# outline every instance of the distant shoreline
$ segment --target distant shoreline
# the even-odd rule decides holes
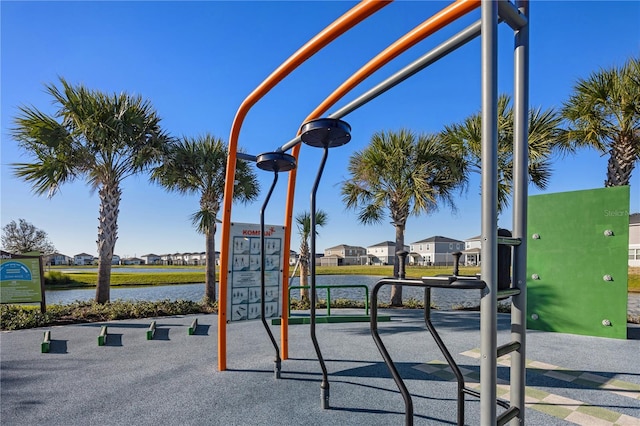
[[[132,266],[118,266],[113,267],[111,275],[111,286],[143,286],[166,285],[195,284],[204,282],[204,268],[200,266],[179,265],[171,266],[148,265]],[[52,279],[45,284],[45,289],[52,290],[87,288],[95,287],[97,282],[97,273],[90,269],[97,269],[93,266],[81,267],[55,266],[46,270],[45,276]],[[355,275],[388,277],[393,275],[393,266],[350,265],[334,267],[318,266],[315,271],[319,275]],[[407,266],[407,277],[414,277],[431,276],[450,273],[451,266],[434,267],[416,266]],[[629,267],[628,282],[628,293],[640,293],[640,267]],[[460,275],[475,275],[481,271],[476,267],[460,267]],[[150,269],[161,269],[168,272],[143,272]],[[120,269],[137,270],[136,272],[119,272]],[[217,272],[216,280],[220,280]]]

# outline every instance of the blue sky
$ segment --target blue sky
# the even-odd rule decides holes
[[[98,198],[83,181],[65,185],[52,199],[31,194],[30,186],[14,177],[9,164],[26,160],[8,134],[19,105],[32,105],[50,114],[54,110],[42,86],[63,77],[72,83],[111,93],[123,91],[149,99],[161,117],[165,129],[175,136],[193,136],[209,132],[228,141],[232,120],[242,101],[277,67],[307,41],[356,3],[339,1],[262,2],[61,2],[1,1],[1,226],[21,217],[46,231],[58,251],[71,256],[83,252],[96,254]],[[375,131],[407,128],[419,132],[435,132],[480,110],[480,43],[477,39],[344,118],[352,127],[352,142],[331,151],[318,194],[317,206],[328,212],[329,220],[317,239],[317,251],[340,244],[367,246],[395,238],[388,220],[377,226],[359,225],[356,212],[345,210],[340,198],[340,182],[347,178],[348,156],[365,147]],[[617,66],[640,51],[640,1],[538,1],[531,2],[530,104],[535,107],[558,108],[568,97],[576,80],[602,68]],[[448,4],[435,1],[400,1],[390,4],[315,55],[264,97],[246,116],[238,144],[251,154],[271,151],[294,137],[303,119],[341,83],[384,48]],[[121,256],[204,251],[204,238],[191,227],[189,216],[198,209],[198,197],[169,193],[140,176],[124,181],[116,253]],[[410,218],[405,236],[406,244],[435,235],[464,239],[480,234],[479,176],[473,176],[467,191],[457,197],[457,213],[445,208],[430,215]],[[593,151],[582,151],[578,155],[555,159],[552,179],[545,192],[530,188],[530,194],[563,192],[603,187],[607,158]],[[479,9],[421,42],[366,80],[329,112],[334,111],[479,18]],[[309,209],[309,195],[320,158],[320,151],[306,146],[301,149],[294,213]],[[501,92],[512,93],[512,30],[502,24],[499,36],[499,82]],[[273,175],[257,170],[263,184],[260,199],[249,206],[234,205],[232,219],[237,222],[259,223],[259,210]],[[266,212],[266,223],[282,224],[287,180],[282,178]],[[631,184],[631,212],[640,211],[640,171],[636,167]],[[501,216],[500,226],[510,227],[510,210]],[[292,249],[300,245],[294,231]]]

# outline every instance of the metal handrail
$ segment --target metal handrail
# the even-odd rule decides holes
[[[365,291],[365,297],[364,301],[365,307],[365,315],[369,315],[369,289],[367,285],[362,284],[358,285],[357,284],[353,285],[334,285],[330,286],[324,285],[316,285],[316,289],[327,289],[327,316],[331,316],[331,288],[363,288]],[[289,286],[288,311],[288,317],[292,316],[291,315],[291,291],[295,289],[310,289],[312,286]]]

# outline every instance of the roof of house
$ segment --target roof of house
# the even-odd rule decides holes
[[[364,247],[359,246],[355,246],[343,244],[341,244],[336,246],[328,248],[325,250],[330,250],[342,248],[360,249],[365,250]]]
[[[85,253],[82,253],[74,255],[74,257],[84,257],[88,256],[93,257],[95,256]]]
[[[463,241],[441,236],[433,236],[422,240],[411,243],[412,244],[430,242],[436,243],[440,242],[444,242],[446,243],[451,242],[462,243]]]
[[[640,224],[640,213],[632,213],[629,218],[629,223],[630,225],[635,224]]]
[[[368,246],[369,247],[382,247],[395,246],[395,243],[391,241],[385,241],[380,243]]]

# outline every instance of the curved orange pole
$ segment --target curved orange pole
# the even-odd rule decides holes
[[[438,30],[480,6],[480,0],[460,0],[448,6],[403,36],[367,63],[349,78],[328,97],[306,118],[305,122],[313,119],[318,118],[346,94],[374,72],[402,53]],[[294,169],[289,174],[285,216],[285,237],[284,254],[289,252],[296,178],[296,170]],[[288,359],[288,346],[283,337],[282,352],[282,359]],[[297,160],[300,149],[300,143],[292,149],[292,154]],[[282,337],[287,335],[285,321],[283,320]],[[315,261],[315,253],[311,253],[312,261]]]
[[[459,0],[440,11],[389,46],[366,64],[350,77],[317,107],[307,118],[305,122],[319,117],[323,114],[346,94],[374,72],[416,44],[445,26],[475,9],[481,5],[481,0]]]
[[[307,59],[342,34],[366,18],[391,2],[391,0],[363,0],[319,33],[291,56],[260,84],[243,102],[239,108],[233,121],[229,141],[229,153],[227,161],[223,202],[220,271],[218,310],[218,367],[220,371],[226,370],[227,283],[226,269],[229,261],[229,253],[227,249],[229,245],[231,215],[237,155],[238,138],[243,121],[250,108],[284,78]],[[288,260],[285,264],[285,276],[288,272]],[[282,292],[288,296],[288,291]],[[283,252],[288,256],[288,251]],[[289,245],[286,241],[284,245]]]

